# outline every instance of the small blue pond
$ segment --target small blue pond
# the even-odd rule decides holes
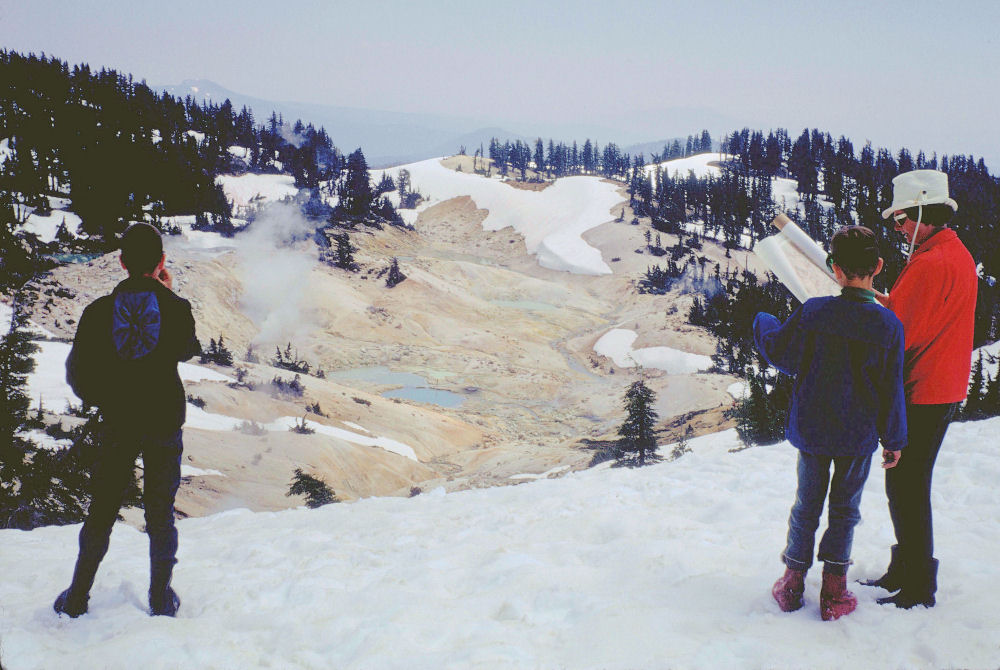
[[[48,257],[60,263],[85,263],[101,257],[104,254],[96,253],[66,253],[62,254],[53,254]]]
[[[399,398],[424,403],[435,404],[442,407],[451,408],[460,406],[464,400],[463,396],[449,391],[422,387],[408,386],[385,392],[381,394],[385,398]]]
[[[398,398],[423,403],[434,404],[448,408],[458,407],[463,403],[464,397],[459,394],[429,387],[426,378],[416,374],[395,372],[384,366],[372,366],[330,373],[326,376],[334,379],[363,381],[380,385],[402,386],[380,394],[387,398]]]

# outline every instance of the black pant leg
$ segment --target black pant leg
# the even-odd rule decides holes
[[[93,471],[90,484],[91,500],[86,518],[79,534],[79,554],[73,581],[73,590],[81,595],[89,592],[94,580],[98,566],[107,552],[111,532],[133,474],[139,445],[124,438],[105,433],[99,456]]]
[[[180,480],[180,467],[183,448],[181,431],[167,437],[147,438],[143,440],[144,482],[144,501],[146,528],[150,544],[149,550],[152,565],[174,565],[178,542],[174,519],[174,503]]]
[[[949,424],[957,404],[940,404],[936,405],[907,405],[908,444],[903,451],[900,462],[897,466],[886,471],[886,491],[900,557],[904,564],[917,565],[928,565],[934,553],[931,502],[930,498],[933,468]]]

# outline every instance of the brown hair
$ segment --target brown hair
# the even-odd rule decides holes
[[[880,256],[876,237],[871,230],[863,226],[847,226],[838,230],[834,235],[830,244],[830,258],[832,262],[837,264],[849,278],[854,279],[872,275],[877,267]]]

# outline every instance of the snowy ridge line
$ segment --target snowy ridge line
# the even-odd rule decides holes
[[[306,420],[308,427],[317,433],[340,439],[357,445],[377,447],[419,463],[419,461],[413,448],[401,442],[385,437],[373,437],[360,434],[314,421]],[[249,420],[208,412],[188,403],[185,427],[213,431],[226,431],[237,430]],[[300,422],[301,417],[291,416],[283,416],[271,422],[260,424],[261,428],[270,432],[287,432]]]
[[[225,475],[219,471],[214,469],[203,469],[186,464],[181,464],[181,478],[200,476],[214,476],[225,477]]]
[[[542,473],[523,473],[511,475],[507,479],[522,480],[536,480],[549,478],[551,475],[563,472],[569,469],[570,465],[561,465],[552,468]]]

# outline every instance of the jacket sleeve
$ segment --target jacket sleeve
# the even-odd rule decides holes
[[[100,351],[96,341],[96,311],[94,305],[90,305],[83,311],[70,352],[66,361],[66,381],[73,391],[85,404],[94,406],[99,405],[104,377],[101,370]]]
[[[782,325],[777,318],[770,314],[765,312],[758,313],[754,320],[753,327],[755,345],[770,364],[786,374],[794,376],[799,372],[799,365],[802,359],[804,339],[800,331],[801,307]]]
[[[181,312],[182,317],[181,340],[182,344],[178,356],[178,361],[185,361],[203,352],[196,335],[195,326],[190,303],[185,300]]]
[[[902,450],[908,442],[904,381],[904,339],[902,327],[897,327],[890,346],[887,350],[884,374],[885,385],[879,395],[878,430],[883,447],[891,451]]]

